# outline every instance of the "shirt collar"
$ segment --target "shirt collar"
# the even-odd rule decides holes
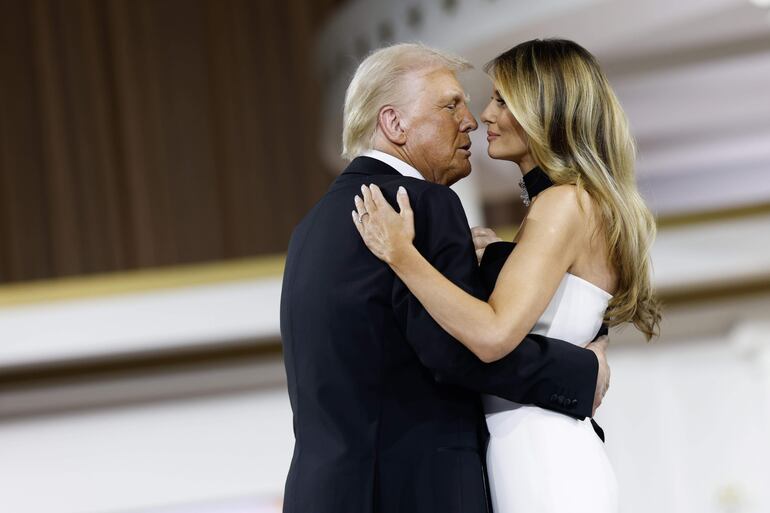
[[[425,179],[419,171],[415,168],[398,158],[384,152],[375,149],[371,149],[361,154],[361,156],[368,157],[378,160],[390,166],[403,175],[412,177],[423,180]]]

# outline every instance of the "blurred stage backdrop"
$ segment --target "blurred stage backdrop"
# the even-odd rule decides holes
[[[277,321],[283,256],[291,230],[345,165],[339,160],[342,96],[355,66],[370,50],[397,41],[419,41],[464,55],[477,67],[461,77],[478,115],[491,91],[481,67],[489,59],[524,39],[554,36],[575,39],[598,56],[628,113],[639,147],[638,182],[661,225],[653,254],[656,286],[666,305],[660,341],[648,346],[630,329],[612,332],[612,387],[597,417],[608,433],[607,448],[618,474],[625,513],[758,513],[770,511],[770,6],[768,0],[391,0],[0,0],[0,513],[271,513],[278,512],[293,442]],[[522,215],[516,170],[476,152],[473,175],[456,186],[472,225],[489,225],[511,238]],[[486,148],[482,128],[473,135],[475,148]]]

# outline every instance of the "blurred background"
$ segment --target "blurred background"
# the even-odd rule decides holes
[[[480,70],[486,61],[519,42],[536,37],[564,37],[576,40],[597,55],[626,109],[639,146],[638,183],[660,224],[653,256],[656,286],[665,305],[660,341],[646,345],[632,328],[611,332],[612,386],[597,417],[607,433],[607,450],[619,476],[623,512],[770,513],[770,0],[316,0],[0,0],[0,513],[277,513],[294,442],[281,355],[278,310],[283,257],[291,230],[345,166],[339,159],[343,92],[358,62],[373,49],[393,42],[417,40],[468,57],[477,68],[462,75],[477,116],[490,96],[490,82]],[[489,225],[511,238],[522,215],[517,168],[489,160],[483,151],[474,151],[473,175],[456,185],[472,225]],[[483,128],[472,137],[477,150],[486,147]]]

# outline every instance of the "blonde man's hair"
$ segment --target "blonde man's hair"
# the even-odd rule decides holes
[[[342,142],[343,146],[342,157],[347,160],[351,160],[371,148],[376,130],[380,110],[387,105],[402,106],[409,103],[409,92],[402,89],[403,79],[411,72],[441,68],[445,68],[453,72],[463,71],[472,67],[469,62],[459,57],[436,50],[419,43],[401,43],[379,49],[370,54],[358,67],[347,89],[345,99]]]
[[[624,111],[594,56],[578,44],[568,40],[548,39],[525,42],[503,53],[488,64],[486,68],[505,103],[526,134],[530,151],[534,159],[556,185],[573,184],[580,190],[586,190],[600,210],[610,258],[619,274],[618,290],[609,303],[605,319],[611,326],[631,322],[649,339],[657,335],[661,318],[660,307],[651,283],[650,249],[656,232],[655,220],[638,192],[634,174],[635,146]]]

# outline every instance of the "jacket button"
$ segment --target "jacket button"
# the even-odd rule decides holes
[[[570,407],[572,409],[576,408],[578,404],[578,400],[577,399],[573,399],[571,402]]]
[[[564,405],[565,399],[563,395],[559,395],[558,398],[558,402],[560,405]]]
[[[556,403],[558,401],[558,397],[555,393],[551,395],[550,400],[551,403]]]

